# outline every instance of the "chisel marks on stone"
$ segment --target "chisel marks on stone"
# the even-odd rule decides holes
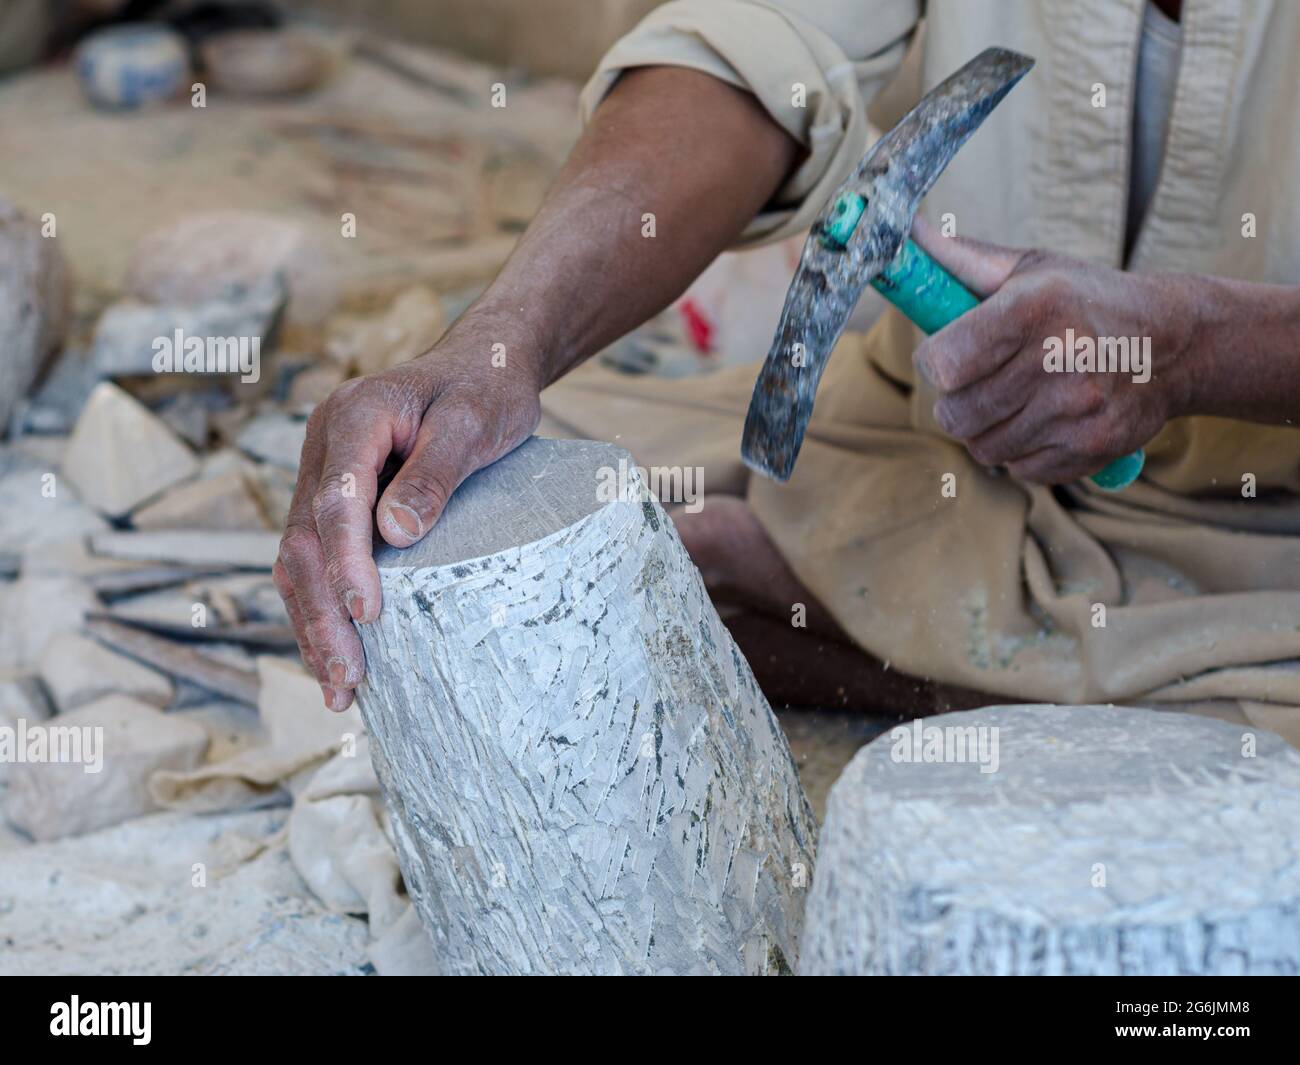
[[[371,678],[358,695],[393,818],[406,879],[446,972],[734,973],[780,971],[796,956],[807,870],[811,869],[816,829],[784,738],[742,657],[736,652],[668,518],[655,502],[596,503],[596,470],[627,456],[612,445],[534,440],[471,481],[459,516],[448,506],[459,550],[473,550],[484,542],[472,527],[492,514],[499,525],[519,530],[529,523],[514,512],[537,496],[554,500],[534,528],[543,534],[468,564],[446,543],[426,547],[436,566],[388,552],[381,565],[385,607],[379,622],[361,628]]]

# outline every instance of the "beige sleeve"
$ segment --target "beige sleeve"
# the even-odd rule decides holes
[[[582,93],[581,111],[585,123],[624,69],[652,65],[676,65],[699,70],[753,93],[776,121],[808,150],[808,155],[764,211],[747,226],[737,246],[743,247],[780,239],[807,228],[834,188],[843,181],[873,139],[865,112],[866,102],[890,79],[899,66],[920,17],[923,0],[673,0],[656,9],[608,51]]]

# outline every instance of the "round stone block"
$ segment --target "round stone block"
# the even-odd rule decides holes
[[[925,719],[891,729],[860,752],[831,790],[809,901],[799,969],[802,974],[1296,974],[1300,967],[1300,755],[1270,732],[1179,713],[1097,706],[1001,706]]]

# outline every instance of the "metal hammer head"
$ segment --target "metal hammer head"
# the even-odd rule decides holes
[[[879,139],[833,196],[814,224],[786,301],[773,343],[751,399],[742,442],[742,457],[751,468],[782,481],[788,480],[803,440],[818,385],[830,353],[864,287],[890,263],[909,234],[916,208],[960,147],[1033,64],[1032,58],[1004,49],[990,47],[928,93],[894,128]]]

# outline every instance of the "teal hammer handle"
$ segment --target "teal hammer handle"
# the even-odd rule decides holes
[[[890,264],[870,284],[928,335],[938,331],[977,305],[980,301],[943,267],[909,238]],[[1090,478],[1098,487],[1108,491],[1117,491],[1130,485],[1141,473],[1145,460],[1144,450],[1139,449],[1112,462]]]

